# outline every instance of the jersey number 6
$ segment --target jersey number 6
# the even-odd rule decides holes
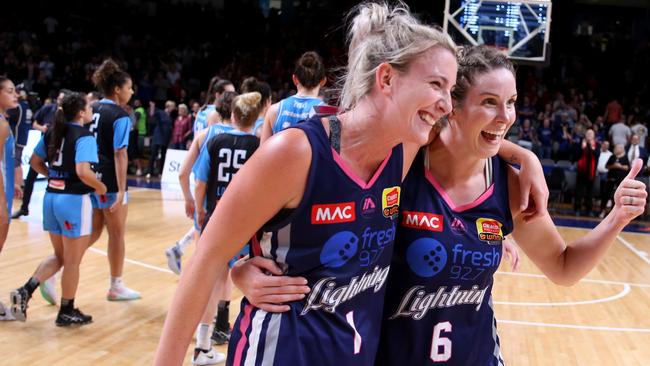
[[[442,332],[452,332],[452,323],[448,322],[441,322],[435,325],[433,329],[433,335],[431,352],[430,357],[433,362],[444,362],[448,361],[451,357],[452,353],[452,343],[450,339],[445,337],[441,337]]]

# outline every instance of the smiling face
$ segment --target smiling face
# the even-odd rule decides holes
[[[462,101],[458,101],[450,117],[450,124],[454,125],[459,133],[459,140],[474,157],[481,159],[491,157],[497,154],[501,143],[508,130],[514,122],[516,117],[515,106],[517,95],[515,78],[512,72],[504,68],[497,68],[476,76],[474,82],[467,91],[467,95]]]
[[[0,109],[3,111],[14,108],[18,107],[18,95],[16,91],[15,87],[12,81],[8,79],[0,84]]]
[[[387,110],[387,116],[399,122],[394,125],[395,132],[403,136],[403,141],[412,142],[422,145],[426,144],[433,125],[442,117],[451,111],[451,99],[450,92],[456,82],[457,64],[455,55],[445,48],[437,46],[430,49],[412,61],[404,73],[396,73],[390,82],[390,95],[388,95],[388,102],[391,108]]]

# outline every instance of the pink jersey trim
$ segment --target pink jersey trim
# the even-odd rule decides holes
[[[341,169],[349,178],[363,189],[370,189],[374,184],[377,180],[383,171],[389,160],[392,155],[392,149],[372,177],[369,182],[365,182],[354,173],[346,164],[338,153],[332,147],[332,153],[334,160],[339,166]]]
[[[233,363],[234,366],[240,366],[242,361],[243,351],[248,340],[246,334],[246,332],[251,322],[251,313],[254,307],[247,303],[244,308],[244,316],[240,323],[240,327],[241,337],[238,342],[236,348],[235,355]]]
[[[474,201],[464,205],[458,206],[453,202],[446,192],[440,185],[428,169],[424,168],[425,172],[425,176],[428,181],[432,184],[434,188],[442,197],[448,206],[455,212],[460,213],[478,206],[484,202],[493,194],[494,190],[494,183],[490,185],[488,189],[484,192]]]

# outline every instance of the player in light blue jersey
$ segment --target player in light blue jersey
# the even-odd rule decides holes
[[[235,91],[233,84],[228,80],[220,79],[217,75],[211,79],[207,94],[207,98],[206,103],[198,112],[195,119],[193,128],[194,138],[196,138],[197,134],[210,125],[216,123],[215,118],[218,120],[219,116],[216,112],[217,105],[223,94],[223,93],[228,91],[233,92]]]
[[[6,110],[18,107],[18,96],[15,86],[11,80],[0,75],[0,252],[2,251],[7,235],[9,227],[12,203],[15,193],[19,198],[22,192],[19,187],[15,187],[14,182],[14,138],[9,124],[5,117]],[[0,320],[12,320],[15,319],[2,302],[0,302]]]
[[[194,150],[195,146],[194,141],[199,140],[199,149],[203,144],[207,128],[222,122],[221,118],[217,111],[217,107],[224,93],[229,92],[234,92],[234,87],[231,81],[220,79],[217,75],[210,80],[206,103],[198,112],[195,119],[193,127],[193,142],[189,150],[188,158],[194,163],[200,149]],[[186,247],[195,240],[195,236],[198,230],[194,224],[183,236],[171,246],[165,250],[169,268],[176,274],[180,274],[181,257]],[[186,198],[186,212],[190,218],[194,216],[194,208],[193,201],[189,187],[189,175],[191,171],[188,170],[186,176],[179,175],[181,187]],[[227,130],[227,125],[220,128],[222,130]]]
[[[194,224],[188,233],[180,240],[165,250],[169,268],[176,274],[180,274],[181,268],[181,258],[187,246],[195,239],[201,227],[196,223],[195,208],[195,202],[190,189],[190,175],[195,172],[195,168],[196,160],[208,141],[215,136],[221,133],[228,131],[233,128],[230,124],[231,106],[232,101],[237,93],[226,90],[216,103],[219,106],[215,109],[219,114],[219,118],[210,118],[210,123],[207,128],[198,133],[195,137],[181,166],[179,173],[179,181],[185,201],[185,207],[186,215],[194,220]]]
[[[92,166],[98,162],[98,148],[93,133],[84,128],[83,124],[93,120],[93,111],[85,94],[71,92],[62,99],[53,124],[35,148],[30,163],[35,170],[49,179],[43,202],[43,229],[49,232],[54,252],[40,263],[34,273],[25,284],[11,293],[12,313],[18,320],[26,321],[28,303],[33,293],[42,281],[51,276],[63,265],[61,306],[56,321],[57,326],[83,325],[91,322],[92,318],[73,306],[79,279],[79,266],[84,253],[89,245],[92,226],[92,215],[91,192],[105,195],[107,188],[96,176]]]
[[[12,204],[14,196],[20,197],[22,193],[19,187],[15,187],[14,176],[14,138],[9,123],[5,118],[6,110],[18,107],[18,96],[15,86],[11,80],[0,75],[0,252],[1,252],[8,234]],[[0,320],[13,320],[14,318],[1,301],[0,304]]]
[[[279,102],[270,106],[266,114],[264,123],[261,134],[261,143],[264,143],[270,136],[307,119],[314,114],[313,107],[324,104],[322,100],[318,97],[320,89],[326,82],[326,71],[321,57],[315,52],[310,51],[305,53],[297,60],[294,72],[292,76],[292,80],[297,89],[297,94],[282,100]]]
[[[11,207],[15,192],[14,177],[14,161],[10,159],[14,159],[14,138],[9,124],[5,117],[6,111],[17,107],[18,103],[18,95],[15,87],[12,81],[5,77],[0,76],[0,175],[1,173],[0,182],[1,186],[0,191],[0,252],[6,239],[8,227],[10,221]]]

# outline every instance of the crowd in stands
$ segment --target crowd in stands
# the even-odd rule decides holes
[[[134,123],[134,138],[143,140],[141,151],[130,151],[134,173],[156,175],[156,159],[164,160],[165,148],[185,149],[191,141],[193,120],[206,99],[207,82],[215,75],[239,85],[246,76],[254,76],[271,84],[273,103],[296,92],[290,80],[294,61],[302,52],[312,49],[320,52],[329,71],[341,65],[345,48],[340,29],[332,29],[331,24],[340,24],[340,14],[350,7],[343,3],[338,10],[323,1],[293,2],[292,8],[262,9],[256,1],[192,2],[123,0],[97,3],[91,7],[79,0],[54,5],[45,1],[35,1],[8,9],[0,33],[0,74],[6,74],[22,87],[34,111],[54,101],[61,88],[92,91],[91,75],[105,57],[114,58],[133,78],[135,93],[130,110]],[[519,85],[518,121],[509,132],[508,138],[535,152],[550,171],[560,162],[568,161],[568,170],[576,173],[576,185],[564,196],[574,203],[574,212],[592,215],[602,214],[616,182],[614,170],[623,170],[635,156],[648,161],[647,143],[650,112],[647,105],[650,56],[648,26],[630,10],[621,14],[623,22],[609,21],[606,7],[593,8],[576,19],[558,22],[563,28],[552,32],[553,55],[549,67],[520,66],[518,71]],[[563,12],[556,12],[560,18],[577,5],[570,1]],[[12,12],[29,12],[28,21]],[[594,209],[593,194],[600,202],[600,209]],[[149,157],[148,170],[140,158]],[[440,19],[425,13],[424,18]],[[619,161],[623,153],[629,161]]]

